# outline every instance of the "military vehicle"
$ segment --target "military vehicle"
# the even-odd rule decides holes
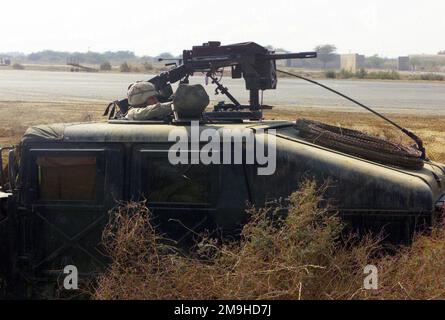
[[[172,91],[171,83],[187,83],[190,76],[202,72],[231,100],[230,104],[220,103],[197,119],[177,115],[166,121],[128,121],[121,117],[129,107],[125,99],[109,105],[107,112],[109,119],[104,122],[40,125],[29,128],[18,146],[1,149],[2,156],[9,155],[8,167],[1,177],[0,237],[2,288],[8,294],[24,297],[56,296],[64,277],[63,270],[66,265],[76,265],[81,279],[94,275],[106,266],[107,260],[101,250],[101,233],[109,218],[109,211],[119,201],[147,199],[147,204],[159,221],[159,228],[179,242],[187,242],[191,233],[210,228],[236,234],[246,216],[245,209],[248,202],[260,207],[271,200],[287,196],[297,189],[302,180],[313,177],[321,184],[328,180],[329,184],[325,198],[330,199],[341,216],[357,230],[386,230],[389,237],[396,242],[408,242],[417,228],[431,225],[441,215],[445,197],[445,166],[427,159],[420,139],[408,130],[399,127],[416,142],[417,148],[400,146],[354,131],[303,120],[293,121],[263,121],[260,91],[277,88],[276,59],[315,58],[314,52],[278,55],[253,42],[222,46],[215,41],[183,51],[183,60],[170,63],[173,68],[149,80],[158,88],[160,100],[169,101]],[[192,121],[199,121],[199,134],[208,129],[247,130],[253,134],[255,140],[262,141],[270,148],[273,140],[276,150],[276,170],[270,175],[259,175],[258,171],[265,163],[249,163],[244,156],[239,164],[172,164],[169,157],[173,143],[168,137],[174,129],[190,138],[193,134]],[[240,104],[222,84],[218,72],[224,67],[230,67],[232,78],[243,78],[250,93],[249,105]],[[192,141],[186,157],[191,158],[205,143]],[[231,140],[228,149],[221,148],[221,153],[231,153],[236,146]]]

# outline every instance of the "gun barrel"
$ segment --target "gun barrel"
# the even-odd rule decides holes
[[[264,59],[271,60],[293,59],[298,59],[315,58],[317,57],[317,53],[315,52],[302,52],[298,53],[278,54],[271,54],[264,57]]]

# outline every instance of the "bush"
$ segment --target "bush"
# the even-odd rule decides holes
[[[444,81],[444,76],[437,74],[432,73],[428,74],[422,74],[421,77],[422,80],[439,81]]]
[[[12,66],[13,69],[18,70],[24,70],[25,68],[23,65],[18,63],[14,63]]]
[[[204,235],[191,253],[185,256],[169,245],[170,241],[158,234],[150,222],[152,215],[143,203],[131,203],[114,209],[103,237],[103,242],[112,262],[106,273],[99,277],[93,296],[98,299],[316,299],[352,297],[363,284],[363,266],[368,264],[369,258],[376,248],[374,241],[355,246],[351,244],[347,248],[338,241],[343,227],[338,217],[319,207],[321,196],[316,190],[315,183],[307,181],[289,198],[288,203],[278,204],[261,209],[249,208],[250,219],[243,228],[240,240],[222,244],[218,241]],[[289,208],[288,214],[283,217],[282,210],[285,206]]]
[[[260,209],[249,208],[250,219],[242,230],[241,239],[236,242],[221,243],[204,235],[191,253],[185,255],[171,245],[170,241],[159,234],[151,223],[152,216],[144,202],[123,204],[112,211],[109,222],[103,234],[103,242],[112,262],[107,271],[99,277],[93,292],[94,299],[445,299],[445,226],[434,228],[430,235],[418,235],[411,247],[402,247],[397,254],[386,254],[375,239],[367,236],[361,240],[342,232],[343,226],[337,216],[319,207],[323,192],[318,191],[313,182],[305,181],[299,190],[291,195],[288,202]],[[364,275],[363,270],[366,265],[375,265],[378,270],[378,290],[367,290],[363,288]],[[286,217],[282,213],[283,207],[290,208]]]
[[[342,79],[348,79],[354,77],[354,73],[348,70],[343,69],[342,68],[338,74],[337,72],[337,78]]]
[[[145,71],[151,71],[153,70],[153,66],[152,63],[148,62],[144,62],[143,64]]]
[[[414,75],[410,76],[410,79],[415,80],[436,81],[444,81],[445,79],[445,77],[441,75],[432,73],[427,73],[429,74]]]
[[[111,64],[109,63],[111,62],[106,61],[104,62],[100,65],[100,70],[103,71],[110,71],[112,68]]]
[[[372,72],[368,73],[367,78],[370,79],[392,80],[399,80],[400,78],[400,74],[397,72],[393,70],[394,71],[384,71]]]
[[[336,77],[336,72],[332,70],[329,70],[325,72],[325,77],[331,79],[335,79]]]
[[[366,70],[362,68],[360,70],[355,73],[355,76],[360,79],[362,79],[366,78],[366,77],[368,74]]]
[[[400,79],[400,74],[395,71],[388,71],[368,72],[362,68],[354,73],[348,70],[343,69],[339,72],[329,71],[325,72],[326,79],[327,78],[350,79],[350,78],[367,79],[371,79],[392,80],[396,80]],[[439,80],[439,77],[435,78]]]
[[[129,72],[131,71],[131,67],[126,63],[128,62],[125,62],[121,64],[120,67],[120,72]]]

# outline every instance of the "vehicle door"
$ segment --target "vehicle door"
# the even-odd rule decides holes
[[[243,165],[219,164],[189,164],[172,164],[168,158],[170,144],[158,144],[135,145],[132,153],[131,178],[131,195],[134,200],[146,200],[154,218],[154,223],[165,234],[170,238],[186,244],[193,240],[194,236],[204,231],[219,231],[237,226],[244,216],[244,209],[249,198],[248,190],[245,178]],[[199,152],[199,150],[190,150],[188,154],[189,160],[193,153]]]
[[[22,156],[23,162],[22,172],[23,180],[23,205],[18,214],[20,239],[18,253],[23,272],[22,276],[36,280],[54,277],[59,278],[67,265],[73,265],[78,269],[79,277],[91,275],[104,267],[107,260],[100,245],[103,228],[108,221],[108,210],[115,205],[115,200],[122,198],[124,157],[123,149],[119,146],[111,146],[92,145],[86,148],[72,145],[68,149],[66,145],[31,146],[25,150]]]

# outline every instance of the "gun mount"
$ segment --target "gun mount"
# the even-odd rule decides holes
[[[193,76],[196,72],[204,73],[216,87],[215,94],[222,93],[229,98],[232,104],[219,104],[215,106],[214,111],[204,114],[209,119],[262,119],[262,103],[259,92],[264,90],[275,89],[277,85],[276,60],[317,58],[316,52],[307,52],[283,54],[276,54],[268,49],[253,42],[248,42],[222,46],[220,42],[211,41],[200,46],[195,46],[190,50],[184,50],[182,59],[178,59],[179,65],[168,71],[164,72],[148,81],[154,84],[161,96],[162,101],[166,99],[172,94],[171,83],[189,83],[189,76]],[[241,105],[235,97],[231,95],[227,88],[220,83],[222,70],[230,66],[232,78],[237,79],[244,78],[246,85],[246,89],[250,91],[249,105]]]

